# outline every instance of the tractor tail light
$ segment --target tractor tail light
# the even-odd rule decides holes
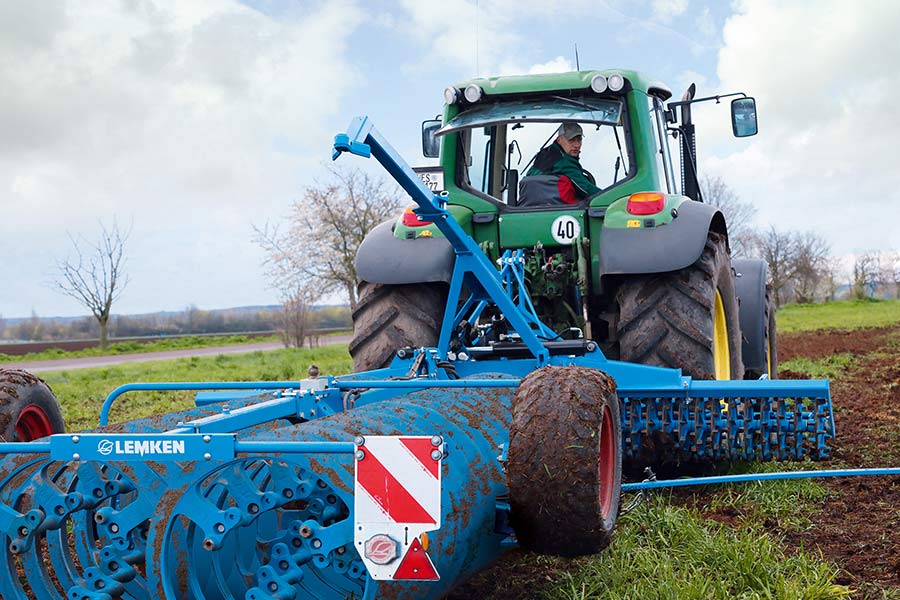
[[[404,226],[411,227],[420,227],[430,225],[433,223],[429,221],[420,220],[419,216],[413,211],[414,206],[410,206],[404,210],[401,221]]]
[[[654,192],[642,192],[633,194],[629,197],[626,207],[626,211],[633,215],[649,215],[661,212],[665,206],[665,198],[662,193]]]

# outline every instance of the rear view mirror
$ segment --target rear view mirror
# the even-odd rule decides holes
[[[441,120],[427,120],[422,123],[422,141],[423,155],[428,158],[439,158],[439,141],[435,134],[442,124]]]
[[[733,131],[734,137],[746,137],[756,135],[758,131],[755,98],[740,98],[731,101],[731,114]]]

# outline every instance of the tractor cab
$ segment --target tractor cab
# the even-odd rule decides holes
[[[588,203],[591,197],[610,190],[633,175],[633,152],[626,128],[625,112],[622,100],[594,98],[578,100],[557,95],[528,101],[498,102],[472,108],[459,114],[435,132],[437,137],[457,132],[461,149],[460,156],[468,158],[459,164],[460,184],[469,191],[509,209],[528,209]],[[579,185],[580,180],[548,165],[536,165],[536,158],[543,151],[570,169],[577,169],[591,185]],[[570,155],[559,145],[570,141],[559,132],[564,128],[577,135],[580,147]]]
[[[673,170],[665,133],[663,100],[672,94],[660,86],[652,88],[635,75],[593,71],[559,75],[543,81],[548,89],[540,90],[530,78],[507,77],[500,80],[478,80],[445,90],[446,109],[443,120],[426,121],[423,125],[423,151],[426,157],[439,158],[446,177],[454,179],[448,187],[452,204],[456,198],[468,205],[475,197],[489,202],[498,213],[566,208],[604,207],[632,191],[664,190],[675,194]],[[580,149],[570,153],[561,132],[564,125],[579,132]],[[575,160],[565,160],[567,153]]]

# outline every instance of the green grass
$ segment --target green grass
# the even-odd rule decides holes
[[[831,497],[832,492],[818,481],[811,479],[788,479],[782,480],[762,481],[720,486],[711,500],[707,499],[703,506],[704,511],[738,515],[743,524],[748,524],[754,527],[776,527],[780,531],[804,531],[813,525],[807,515],[817,505]],[[736,464],[728,473],[764,473],[820,469],[821,465],[810,462],[786,463],[759,462],[755,463]]]
[[[748,525],[735,529],[704,518],[696,509],[672,504],[663,496],[658,496],[620,519],[616,535],[610,548],[598,556],[572,560],[524,555],[520,567],[527,571],[529,565],[540,572],[562,573],[553,583],[538,584],[540,597],[550,600],[570,600],[635,598],[646,599],[736,599],[780,598],[836,599],[849,597],[850,592],[846,587],[833,584],[837,569],[811,553],[785,553],[776,537],[760,526]]]
[[[900,323],[900,300],[892,299],[890,300],[863,300],[845,301],[816,304],[791,304],[781,307],[776,313],[778,331],[784,333],[825,329],[840,329],[844,330],[886,326]]]
[[[310,364],[318,364],[322,375],[337,375],[352,371],[352,364],[345,344],[309,349],[286,349],[264,352],[206,357],[194,357],[174,360],[122,364],[117,366],[41,373],[41,377],[50,385],[60,402],[67,427],[72,432],[97,426],[101,406],[108,393],[120,385],[131,382],[188,381],[237,381],[294,380],[306,377],[306,371]],[[110,415],[110,422],[117,422],[185,409],[193,406],[194,392],[131,392],[119,398]]]
[[[817,359],[812,359],[804,357],[799,357],[779,364],[779,369],[801,373],[813,379],[832,379],[838,377],[857,364],[859,358],[851,353],[839,353]]]
[[[153,352],[193,348],[199,348],[272,341],[279,341],[278,336],[256,337],[252,338],[242,335],[233,335],[229,336],[190,336],[171,338],[163,338],[158,340],[147,342],[130,341],[113,343],[105,350],[96,347],[75,351],[68,351],[60,349],[53,349],[21,355],[11,355],[0,353],[0,366],[5,362],[17,362],[98,356]]]

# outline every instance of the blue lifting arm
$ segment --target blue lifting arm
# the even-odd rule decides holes
[[[476,300],[487,300],[495,304],[534,356],[541,367],[549,362],[549,352],[529,323],[529,319],[515,304],[503,287],[500,273],[492,264],[476,243],[461,227],[442,205],[439,198],[429,190],[406,162],[376,129],[367,116],[358,116],[350,124],[346,133],[336,134],[332,159],[336,160],[344,151],[365,158],[374,157],[410,196],[417,205],[416,214],[424,220],[433,222],[450,243],[456,255],[456,259],[438,348],[439,358],[446,360],[456,314],[457,301],[464,283]]]

